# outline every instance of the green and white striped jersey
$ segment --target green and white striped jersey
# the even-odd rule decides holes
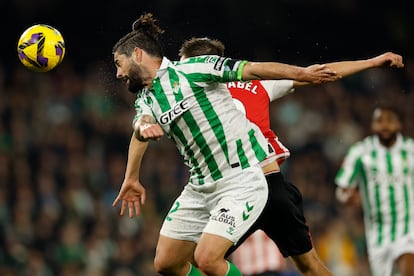
[[[258,127],[249,121],[241,112],[237,110],[231,96],[224,83],[241,79],[241,70],[246,62],[217,56],[202,56],[187,59],[180,62],[172,62],[164,58],[156,77],[152,81],[153,87],[144,90],[139,94],[135,103],[136,113],[134,121],[139,119],[144,114],[153,116],[176,145],[190,171],[190,183],[197,185],[204,185],[215,182],[236,169],[240,170],[257,164],[266,158],[269,153],[267,142]]]
[[[336,176],[336,184],[341,187],[346,188],[358,186],[362,198],[366,231],[366,235],[369,248],[373,248],[392,243],[400,237],[409,234],[414,236],[414,140],[410,138],[398,134],[396,143],[391,148],[387,148],[381,145],[377,136],[370,136],[352,146],[347,154],[341,167]]]

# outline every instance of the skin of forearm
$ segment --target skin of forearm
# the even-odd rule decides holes
[[[301,80],[302,77],[304,77],[304,68],[297,66],[291,65],[275,62],[247,62],[243,70],[242,76],[242,80],[246,81],[250,80],[259,79],[267,80],[272,79],[292,79]]]
[[[348,61],[343,61],[327,63],[326,64],[330,69],[336,72],[343,77],[349,76],[353,74],[355,74],[368,69],[376,67],[377,65],[369,59],[364,60]],[[294,81],[293,86],[294,87],[299,87],[307,85],[311,85],[312,84],[308,82],[304,82]]]
[[[144,142],[140,141],[136,138],[134,134],[133,134],[131,138],[131,139],[128,152],[128,160],[125,175],[125,179],[133,179],[135,180],[139,178],[139,172],[141,164],[142,159],[148,145],[148,142]]]
[[[336,71],[340,76],[344,77],[360,72],[367,69],[375,67],[375,64],[369,60],[358,60],[356,61],[345,61],[328,63],[326,64],[331,70]]]

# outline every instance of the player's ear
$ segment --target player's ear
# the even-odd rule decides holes
[[[134,57],[136,62],[139,64],[142,62],[142,56],[143,52],[141,48],[137,47],[134,48],[133,57]]]

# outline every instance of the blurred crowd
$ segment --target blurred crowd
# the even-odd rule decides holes
[[[151,142],[143,161],[141,181],[147,190],[147,199],[140,216],[132,219],[119,216],[119,208],[111,207],[124,177],[129,140],[131,139],[134,95],[126,91],[124,84],[116,80],[113,65],[103,61],[94,63],[79,73],[67,59],[57,70],[47,73],[33,73],[21,66],[6,70],[0,66],[0,276],[82,275],[87,276],[147,276],[156,275],[152,267],[158,233],[163,218],[173,200],[187,181],[187,171],[173,143],[165,137],[159,142]],[[414,72],[410,65],[414,65],[414,60],[405,60],[406,68],[400,71],[389,69],[373,69],[334,83],[296,89],[295,93],[271,104],[272,126],[284,144],[290,148],[291,156],[283,166],[287,179],[297,185],[303,194],[306,214],[316,248],[324,261],[336,276],[346,276],[369,275],[366,259],[364,228],[360,209],[341,208],[335,200],[333,178],[348,147],[353,143],[369,134],[369,123],[372,109],[377,102],[390,102],[399,107],[405,117],[405,133],[414,137],[414,124],[410,118],[414,118]]]

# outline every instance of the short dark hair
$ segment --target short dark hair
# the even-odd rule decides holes
[[[129,56],[133,51],[135,47],[140,48],[146,52],[150,55],[157,57],[163,57],[163,52],[161,44],[159,40],[160,35],[165,31],[159,27],[156,20],[151,13],[145,13],[138,18],[132,25],[132,31],[121,38],[114,46],[112,51],[113,53],[117,52]]]
[[[193,37],[185,41],[184,41],[179,51],[179,56],[182,57],[187,57],[185,58],[203,55],[215,55],[224,56],[224,52],[225,48],[224,44],[219,40],[206,37],[199,38]]]
[[[382,110],[386,110],[391,112],[396,115],[398,120],[402,123],[404,118],[402,112],[395,106],[391,104],[387,103],[380,103],[376,104],[373,110],[374,113],[376,109]]]

